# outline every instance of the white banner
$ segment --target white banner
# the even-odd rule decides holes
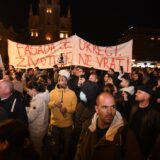
[[[12,65],[16,68],[33,68],[38,66],[40,68],[52,68],[54,64],[59,64],[64,66],[77,65],[88,67],[93,67],[97,69],[106,70],[110,68],[112,68],[116,71],[120,71],[120,66],[123,66],[125,72],[131,72],[132,48],[133,41],[131,39],[130,41],[116,46],[104,47],[94,45],[86,41],[75,35],[66,39],[53,43],[45,45],[27,45],[19,43],[18,43],[8,40],[8,49],[9,61],[10,65]]]

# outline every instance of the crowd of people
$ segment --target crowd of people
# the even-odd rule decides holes
[[[38,160],[42,159],[55,160],[122,160],[160,160],[160,70],[157,68],[132,68],[132,73],[116,72],[111,68],[106,71],[97,70],[93,68],[85,68],[80,66],[60,67],[56,65],[51,69],[30,68],[25,70],[21,69],[17,69],[11,66],[0,74],[1,78],[0,83],[0,160]],[[47,154],[43,151],[47,149]]]

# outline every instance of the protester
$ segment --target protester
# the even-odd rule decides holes
[[[85,71],[86,70],[82,67],[78,67],[78,66],[73,69],[73,74],[72,74],[68,83],[69,88],[75,92],[77,97],[79,97],[79,87],[83,82],[84,84],[84,82],[87,78]]]
[[[75,120],[73,134],[72,138],[72,143],[71,154],[72,154],[74,158],[74,156],[76,149],[76,148],[78,141],[82,128],[82,124],[87,120],[91,118],[95,112],[96,97],[97,97],[100,92],[100,88],[98,87],[97,83],[89,81],[87,81],[81,86],[80,93],[79,98],[80,96],[80,101],[77,105],[75,113]]]
[[[29,109],[27,113],[28,117],[30,134],[31,134],[31,138],[33,142],[35,149],[39,152],[41,152],[42,151],[43,141],[44,136],[47,134],[49,118],[48,106],[49,98],[49,94],[48,90],[46,90],[45,86],[41,83],[40,82],[30,81],[27,85],[28,90],[27,94],[31,96],[32,98],[30,104]]]
[[[117,92],[117,88],[114,84],[108,83],[104,86],[103,91],[111,94],[114,96],[116,96]]]
[[[146,85],[143,85],[139,87],[135,95],[135,99],[137,102],[132,108],[130,115],[129,121],[130,127],[134,133],[136,137],[144,160],[151,159],[152,159],[152,156],[156,156],[152,154],[153,151],[153,154],[155,149],[156,151],[155,145],[158,138],[160,134],[160,115],[155,108],[151,102],[151,98],[153,94],[153,89]]]
[[[106,75],[105,73],[104,80],[104,86],[108,84],[109,83],[113,84],[113,80],[111,76],[107,73]]]
[[[36,78],[37,79],[41,74],[41,69],[40,71],[39,67],[35,67],[34,70],[34,74]]]
[[[77,86],[80,87],[85,83],[83,82],[87,82],[86,81],[85,75],[84,77],[83,75],[79,77]],[[78,88],[77,87],[77,89],[78,89]],[[78,94],[78,91],[77,92]]]
[[[57,65],[54,65],[53,68],[53,82],[56,84],[58,81],[58,75],[59,69]]]
[[[150,79],[150,77],[148,73],[147,74],[147,69],[145,67],[144,69],[139,71],[139,74],[140,72],[143,76],[142,84],[143,83],[144,84],[148,84],[148,83]]]
[[[53,89],[54,89],[56,84],[55,84],[51,78],[47,77],[47,88],[50,93]]]
[[[60,70],[59,74],[58,83],[55,89],[50,92],[50,98],[49,107],[51,110],[51,123],[53,130],[53,132],[52,133],[55,140],[55,145],[52,155],[53,153],[53,159],[55,158],[56,160],[63,159],[68,159],[68,156],[71,138],[72,129],[73,125],[73,121],[72,116],[75,110],[77,102],[77,98],[74,92],[68,88],[68,81],[70,77],[70,73],[66,70]]]
[[[143,68],[139,67],[132,68],[131,73],[125,73],[122,66],[120,66],[120,72],[116,72],[112,69],[104,70],[104,71],[93,68],[88,68],[77,66],[63,67],[60,71],[60,67],[53,65],[54,70],[45,69],[41,70],[37,67],[27,69],[27,72],[13,67],[6,71],[2,81],[0,81],[0,95],[1,99],[0,104],[0,123],[7,119],[11,118],[21,120],[27,124],[27,116],[25,106],[29,107],[28,111],[30,135],[35,145],[36,138],[32,137],[37,134],[40,143],[36,149],[44,153],[44,160],[52,156],[53,159],[67,159],[72,160],[75,155],[77,147],[77,143],[79,144],[76,157],[83,159],[116,159],[114,158],[128,160],[132,159],[143,160],[159,160],[159,154],[160,138],[159,134],[160,126],[159,118],[160,110],[159,103],[160,95],[159,97],[160,80],[159,82],[160,70],[157,68],[151,68],[147,67]],[[112,128],[112,124],[121,122],[121,117],[122,117],[123,124],[116,133],[111,132],[111,135],[114,137],[112,141],[108,141],[105,137]],[[95,103],[99,90],[107,92],[102,96],[97,98],[104,101],[106,106],[114,103],[116,106],[116,110],[112,107],[101,108],[102,101],[97,100],[97,107]],[[110,123],[107,128],[101,129],[98,121],[101,121],[109,115]],[[48,136],[45,136],[45,144],[51,144],[42,148],[42,139],[47,132],[48,124],[49,126]],[[88,127],[92,124],[96,124],[96,128],[93,133]],[[21,76],[23,73],[24,91],[21,83]],[[50,114],[48,115],[47,103],[49,104]],[[26,85],[31,79],[30,85],[27,89]],[[145,84],[145,87],[140,88],[141,84]],[[97,124],[91,121],[97,119]],[[113,101],[108,104],[106,100]],[[97,136],[101,139],[97,139],[93,136]],[[79,136],[81,137],[79,143],[78,143]],[[119,146],[119,140],[122,142]],[[31,96],[27,95],[27,91]],[[82,136],[80,136],[81,130],[82,132]],[[50,122],[47,121],[50,117]],[[40,91],[36,89],[39,87]],[[15,79],[11,82],[12,78]],[[49,103],[47,102],[50,97]],[[149,87],[151,89],[145,89]],[[118,116],[120,112],[121,116]],[[120,136],[122,138],[116,138]]]
[[[36,80],[36,78],[34,74],[34,69],[32,68],[28,68],[27,70],[23,75],[23,80],[24,84],[26,84],[30,81],[32,80]]]
[[[142,74],[136,72],[132,74],[131,81],[131,85],[135,86],[133,87],[137,87],[141,85],[142,85],[142,79],[143,81]]]
[[[10,81],[5,80],[1,80],[0,83],[0,98],[1,98],[0,102],[0,106],[4,108],[7,113],[9,118],[17,119],[23,121],[24,123],[28,123],[27,114],[26,115],[25,105],[23,97],[20,93],[13,90],[13,83]]]
[[[110,94],[106,93],[102,93],[97,97],[96,104],[96,112],[91,120],[86,121],[83,126],[83,127],[79,141],[79,143],[77,146],[77,152],[75,158],[75,160],[98,160],[96,159],[105,160],[119,160],[123,159],[130,160],[140,159],[140,157],[139,152],[137,148],[137,144],[134,135],[133,138],[131,133],[129,139],[130,144],[129,145],[125,147],[126,142],[128,137],[128,133],[124,135],[125,127],[125,123],[122,117],[118,111],[116,111],[116,103],[114,97]]]
[[[97,83],[98,82],[98,78],[97,74],[93,74],[93,72],[89,77],[89,81],[91,81]]]

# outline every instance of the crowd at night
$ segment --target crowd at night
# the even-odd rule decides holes
[[[0,160],[160,160],[160,26],[159,22],[160,16],[158,6],[154,0],[152,2],[133,0],[128,1],[102,0],[100,1],[68,0],[1,0],[0,5]]]
[[[116,72],[111,68],[107,71],[97,70],[93,68],[87,68],[78,66],[62,67],[55,66],[51,69],[40,70],[38,67],[25,70],[21,69],[15,69],[12,65],[1,75],[0,88],[0,95],[1,99],[0,106],[0,132],[1,150],[0,155],[1,159],[67,159],[108,159],[146,159],[149,157],[154,160],[159,159],[159,155],[160,115],[160,71],[156,68],[133,68],[131,73],[123,72],[123,67],[120,72]]]

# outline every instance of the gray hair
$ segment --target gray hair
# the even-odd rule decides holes
[[[1,79],[0,84],[4,83],[5,86],[12,92],[14,90],[14,86],[12,82],[13,81],[6,80],[2,80]]]

